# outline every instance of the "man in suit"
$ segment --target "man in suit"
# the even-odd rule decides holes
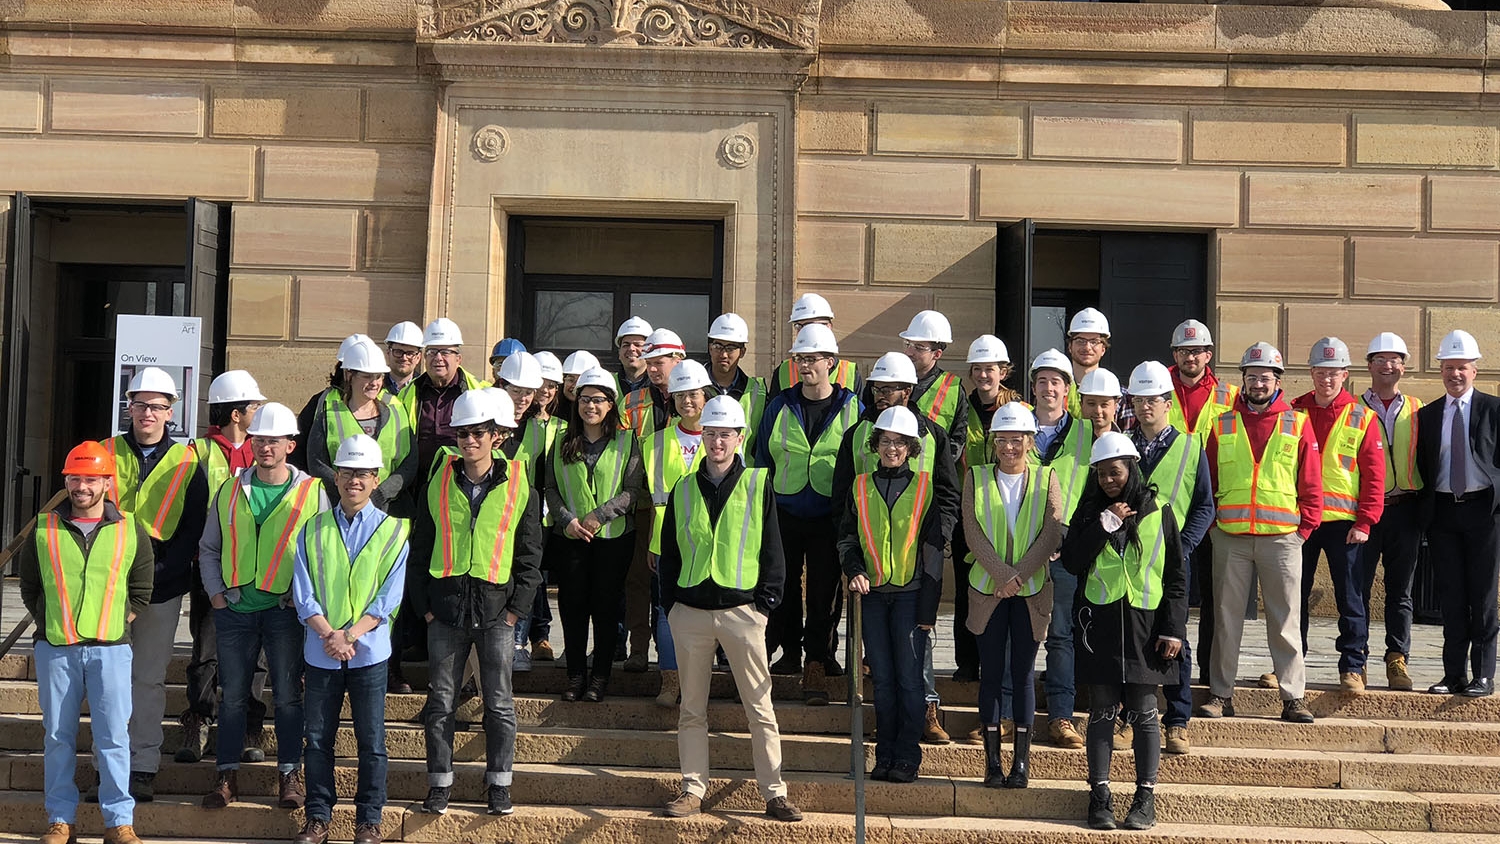
[[[1473,389],[1480,352],[1473,335],[1456,329],[1443,338],[1437,355],[1447,396],[1418,410],[1418,474],[1433,481],[1421,490],[1422,516],[1439,579],[1444,636],[1442,681],[1428,689],[1430,693],[1480,697],[1492,695],[1496,663],[1497,613],[1497,574],[1500,570],[1500,535],[1497,531],[1495,486],[1500,480],[1500,466],[1497,462],[1497,436],[1500,432],[1500,399]],[[1468,657],[1473,679],[1469,682],[1464,657]]]

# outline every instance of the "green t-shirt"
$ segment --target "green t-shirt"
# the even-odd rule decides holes
[[[258,476],[253,474],[251,480],[249,502],[257,527],[263,524],[266,518],[289,490],[292,484],[290,475],[286,483],[278,485],[265,483]],[[252,613],[278,607],[283,595],[261,591],[252,586],[247,585],[239,588],[240,600],[230,605],[232,609],[244,613]]]

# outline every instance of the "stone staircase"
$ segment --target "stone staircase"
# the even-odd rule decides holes
[[[1309,726],[1282,723],[1276,691],[1242,687],[1235,695],[1239,717],[1191,723],[1192,754],[1164,757],[1158,794],[1159,827],[1147,833],[1098,833],[1081,826],[1087,798],[1084,754],[1043,745],[1034,748],[1032,786],[1022,792],[981,788],[982,748],[961,743],[926,748],[921,780],[913,784],[866,783],[869,842],[1049,844],[1121,835],[1166,842],[1352,842],[1500,844],[1500,699],[1441,698],[1418,693],[1311,691],[1309,704],[1320,720]],[[514,816],[495,819],[483,813],[483,741],[478,700],[461,706],[456,744],[455,807],[439,818],[415,811],[426,790],[419,694],[388,697],[389,802],[383,819],[387,839],[418,842],[831,842],[854,840],[847,706],[805,707],[799,700],[796,678],[777,677],[775,686],[790,796],[808,815],[804,823],[788,826],[761,817],[742,708],[732,700],[732,679],[716,674],[710,714],[715,772],[706,815],[682,822],[659,817],[658,808],[678,790],[674,711],[653,706],[658,676],[616,673],[611,694],[602,704],[561,703],[556,694],[565,681],[560,666],[540,663],[534,672],[516,676],[518,735]],[[184,765],[170,761],[182,731],[170,720],[155,802],[137,807],[136,827],[148,840],[235,841],[286,840],[300,827],[300,813],[274,808],[275,764],[244,765],[241,770],[242,801],[221,812],[201,810],[197,801],[213,782],[213,761]],[[0,662],[0,844],[33,839],[43,826],[41,725],[29,653],[15,652]],[[975,685],[940,680],[945,726],[959,737],[976,724]],[[339,790],[343,800],[353,794],[355,779],[353,734],[346,726],[339,735]],[[1116,811],[1123,816],[1134,783],[1129,750],[1115,752]],[[169,672],[168,713],[183,709],[185,656],[176,657]],[[352,837],[353,807],[346,801],[335,810],[334,837]],[[93,782],[86,720],[80,738],[79,783]],[[85,834],[100,835],[98,811],[85,805],[78,818]],[[407,678],[420,685],[423,671],[413,664]],[[873,711],[866,705],[865,724],[873,727]]]

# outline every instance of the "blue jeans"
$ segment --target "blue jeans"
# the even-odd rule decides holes
[[[981,662],[978,704],[981,724],[996,724],[1012,715],[1012,710],[1020,716],[1014,719],[1018,728],[1031,728],[1035,717],[1035,688],[1034,665],[1038,644],[1033,637],[1029,608],[1024,597],[1016,596],[1000,601],[977,640]]]
[[[223,695],[219,714],[216,749],[218,770],[238,770],[243,749],[248,705],[259,653],[264,650],[273,694],[278,770],[283,773],[294,770],[301,765],[304,728],[304,708],[302,686],[304,666],[303,649],[305,631],[292,607],[278,607],[244,614],[228,608],[214,610],[219,674]]]
[[[1309,625],[1308,604],[1321,552],[1326,554],[1339,616],[1335,645],[1339,653],[1338,669],[1340,673],[1361,673],[1365,668],[1368,646],[1368,623],[1364,590],[1364,568],[1360,558],[1361,546],[1348,543],[1347,536],[1353,525],[1353,521],[1341,520],[1324,523],[1314,530],[1302,547],[1301,618],[1302,652],[1307,654]]]
[[[904,592],[871,592],[860,599],[863,605],[862,634],[866,659],[870,667],[876,723],[876,763],[919,766],[922,759],[920,741],[925,725],[926,705],[922,669],[931,634],[918,628],[916,619],[918,591]],[[858,671],[858,666],[850,666],[849,671]]]
[[[1185,638],[1182,642],[1181,652],[1178,657],[1178,680],[1176,684],[1162,687],[1166,705],[1166,711],[1162,719],[1162,726],[1167,727],[1186,727],[1190,721],[1192,706],[1192,677],[1193,673],[1192,652],[1189,641]]]
[[[385,699],[388,677],[388,660],[373,665],[354,669],[329,670],[310,666],[306,668],[306,818],[330,821],[337,798],[334,774],[335,741],[340,721],[340,711],[346,693],[349,699],[358,756],[357,786],[354,797],[357,824],[379,825],[386,801],[387,759],[385,732]]]
[[[1077,578],[1067,571],[1060,559],[1049,563],[1049,576],[1054,582],[1053,612],[1046,640],[1046,675],[1044,687],[1047,699],[1048,720],[1071,719],[1075,713],[1076,693],[1074,678],[1073,606],[1077,585]]]
[[[651,593],[654,618],[655,638],[660,670],[677,670],[678,665],[667,612],[661,605],[660,592],[660,580],[654,572],[651,578]]]
[[[49,823],[75,823],[79,797],[75,775],[82,700],[88,698],[95,765],[100,777],[100,805],[105,827],[132,825],[135,801],[129,794],[130,758],[129,722],[132,709],[132,651],[129,645],[79,645],[60,647],[39,639],[34,646],[40,706],[44,733],[44,804]]]
[[[502,623],[490,628],[473,630],[458,628],[434,619],[428,626],[429,688],[427,701],[421,713],[424,729],[429,786],[449,787],[453,785],[453,750],[458,688],[471,648],[477,648],[484,713],[483,718],[487,759],[486,784],[508,786],[512,784],[516,734],[516,718],[512,688],[512,669],[514,653],[514,628]]]

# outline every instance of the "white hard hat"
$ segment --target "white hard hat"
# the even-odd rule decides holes
[[[261,392],[256,380],[246,370],[229,370],[214,378],[209,387],[207,399],[208,404],[218,404],[265,401],[266,397]]]
[[[127,396],[132,396],[139,392],[154,392],[163,394],[175,402],[180,398],[180,393],[175,383],[170,375],[162,369],[151,365],[137,371],[132,378],[127,389]]]
[[[669,329],[659,328],[651,333],[647,340],[647,349],[643,356],[646,360],[675,354],[686,355],[685,345],[678,334]]]
[[[385,339],[385,343],[392,343],[416,347],[424,346],[423,330],[412,321],[404,321],[396,324],[390,329]]]
[[[873,382],[896,383],[916,385],[918,380],[914,365],[910,358],[904,354],[897,352],[888,352],[877,359],[866,380]]]
[[[952,342],[952,333],[949,321],[943,314],[934,310],[924,310],[917,313],[912,319],[907,330],[898,335],[901,339],[916,342],[928,342],[948,344]]]
[[[462,334],[457,324],[452,320],[445,317],[439,317],[428,324],[423,333],[423,346],[461,346],[463,342]]]
[[[969,347],[967,359],[967,364],[996,363],[1010,363],[1007,347],[997,336],[989,334],[984,334],[972,341]]]
[[[789,322],[794,323],[815,319],[834,319],[834,313],[827,300],[821,295],[814,293],[803,293],[795,302],[792,308]]]
[[[545,350],[536,352],[532,356],[537,362],[541,369],[542,378],[546,381],[561,383],[563,376],[563,368],[561,362],[554,353]]]
[[[483,389],[470,389],[460,394],[453,404],[450,425],[455,428],[474,425],[494,421],[496,414],[494,398]]]
[[[300,433],[296,413],[285,405],[277,402],[267,402],[256,412],[246,432],[248,436],[277,437],[295,437]]]
[[[1214,345],[1211,333],[1205,324],[1195,319],[1188,319],[1181,323],[1174,329],[1172,337],[1171,348],[1188,347],[1210,347]]]
[[[1136,366],[1129,377],[1128,390],[1132,396],[1158,396],[1173,393],[1174,389],[1169,371],[1166,366],[1156,361],[1146,361]]]
[[[1034,380],[1037,372],[1043,369],[1050,369],[1060,372],[1067,380],[1072,381],[1072,367],[1070,359],[1061,352],[1055,349],[1048,349],[1037,356],[1033,361],[1029,371],[1029,378]]]
[[[748,326],[745,320],[737,314],[731,312],[720,315],[715,319],[710,327],[707,335],[709,339],[732,343],[747,344],[749,337]]]
[[[1319,339],[1311,348],[1309,359],[1309,367],[1315,368],[1324,367],[1348,368],[1351,364],[1350,356],[1347,344],[1338,338],[1330,336]]]
[[[815,323],[803,327],[798,333],[793,345],[790,350],[790,354],[824,353],[833,354],[838,354],[838,345],[831,329],[827,326],[819,323]]]
[[[1109,324],[1103,313],[1091,306],[1076,313],[1070,321],[1068,334],[1087,333],[1095,333],[1106,337],[1110,336]]]
[[[502,427],[511,428],[517,427],[515,417],[514,403],[507,391],[502,388],[492,387],[486,387],[479,390],[489,397],[491,407],[494,413],[494,421]]]
[[[391,371],[384,354],[371,338],[361,335],[362,339],[358,340],[345,350],[341,362],[345,370],[366,373],[383,374]]]
[[[562,371],[564,375],[581,375],[589,369],[601,367],[598,358],[588,351],[580,350],[569,355],[563,362]]]
[[[500,368],[499,378],[511,385],[524,389],[538,389],[542,387],[543,379],[541,366],[533,355],[527,352],[516,352],[505,359]]]
[[[339,347],[336,356],[337,363],[343,364],[347,355],[349,350],[356,344],[362,341],[371,341],[370,336],[360,333],[355,333],[344,338]]]
[[[746,421],[744,411],[738,401],[728,395],[724,394],[715,397],[706,403],[700,418],[700,427],[708,427],[742,429],[746,427]]]
[[[1379,353],[1399,353],[1405,360],[1409,355],[1407,347],[1403,339],[1397,334],[1390,332],[1382,332],[1372,339],[1367,349],[1367,358]]]
[[[1090,460],[1090,465],[1094,465],[1107,460],[1118,458],[1129,458],[1139,460],[1139,454],[1130,437],[1122,433],[1111,431],[1103,434],[1094,441],[1091,451]]]
[[[668,379],[668,393],[684,392],[707,387],[711,384],[706,368],[700,363],[692,360],[683,360],[672,369]]]
[[[618,386],[614,376],[602,368],[594,367],[582,373],[575,385],[575,391],[580,392],[586,387],[594,387],[606,390],[613,398],[617,395]]]
[[[1262,367],[1272,369],[1279,373],[1284,372],[1284,362],[1281,353],[1272,345],[1263,341],[1256,343],[1248,348],[1242,357],[1239,367],[1242,371],[1249,367]]]
[[[615,342],[617,346],[625,336],[640,336],[645,338],[650,336],[654,328],[645,320],[636,316],[632,316],[622,323],[617,330],[615,337]]]
[[[1478,360],[1481,356],[1478,344],[1472,334],[1460,329],[1455,329],[1447,334],[1441,342],[1436,359],[1441,360],[1457,359],[1464,360]]]
[[[919,436],[918,425],[915,415],[907,408],[903,406],[894,406],[883,410],[873,426],[877,429],[889,431],[904,436],[915,438]]]
[[[334,467],[353,469],[381,469],[384,465],[384,458],[378,442],[370,436],[361,433],[352,436],[342,441],[338,447],[334,460]]]
[[[1110,371],[1101,367],[1085,374],[1078,382],[1078,394],[1100,397],[1118,398],[1122,396],[1121,386],[1118,378]]]
[[[1013,401],[1003,405],[996,410],[990,423],[989,429],[990,433],[1005,432],[1021,432],[1035,434],[1038,430],[1036,419],[1033,411],[1021,402]]]

